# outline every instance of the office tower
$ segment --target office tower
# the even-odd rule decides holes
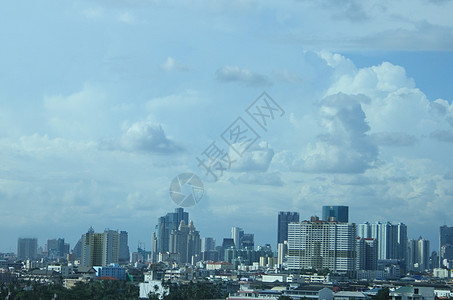
[[[241,247],[241,241],[244,234],[244,230],[242,228],[236,227],[232,227],[231,232],[231,237],[234,241],[234,242],[236,249],[240,249]]]
[[[413,271],[417,271],[422,272],[430,268],[430,250],[429,241],[419,237],[419,239],[417,240],[410,239],[408,242],[408,270]]]
[[[56,239],[51,239],[47,240],[47,253],[48,257],[53,258],[57,258],[66,257],[67,254],[69,254],[69,244],[65,243],[65,242],[64,238],[60,238]]]
[[[201,250],[202,252],[209,251],[215,251],[216,245],[215,245],[216,243],[215,238],[209,237],[205,237],[201,239]]]
[[[242,236],[240,243],[240,249],[253,250],[254,248],[254,234],[246,233]]]
[[[179,226],[177,230],[172,230],[170,237],[170,253],[179,253],[179,263],[192,263],[193,257],[201,257],[201,240],[199,234],[199,232],[195,230],[195,227],[192,221],[187,225],[182,219]]]
[[[36,259],[37,257],[37,247],[38,249],[37,242],[37,238],[19,238],[18,240],[17,253],[17,258],[21,260],[22,259]]]
[[[82,246],[81,264],[88,267],[95,266],[106,266],[112,263],[119,263],[119,232],[107,229],[102,233],[95,233],[92,227],[88,232],[82,235]]]
[[[347,206],[323,206],[322,209],[322,220],[327,221],[336,221],[348,223],[348,213],[349,207]]]
[[[356,251],[357,255],[356,268],[358,270],[377,270],[378,253],[377,241],[372,238],[365,238],[357,237],[356,242]]]
[[[440,260],[443,261],[444,259],[449,260],[453,260],[453,227],[449,227],[445,225],[440,227]]]
[[[299,222],[299,213],[295,212],[286,212],[280,211],[278,215],[278,229],[277,244],[282,243],[283,243],[288,240],[288,224],[292,222]]]
[[[157,228],[157,253],[169,252],[170,239],[170,235],[173,230],[177,230],[182,220],[184,220],[185,224],[188,224],[189,214],[182,209],[184,208],[176,208],[174,213],[167,213],[167,215],[159,218]]]
[[[288,249],[287,264],[289,269],[309,269],[313,268],[318,270],[326,268],[332,271],[343,271],[347,272],[355,270],[356,262],[356,229],[355,224],[341,223],[333,223],[316,220],[318,219],[313,217],[311,221],[305,221],[298,223],[290,223],[288,226]]]
[[[119,236],[119,254],[118,259],[120,263],[125,263],[129,262],[130,258],[130,252],[128,244],[128,232],[126,231],[120,231]]]
[[[378,260],[391,259],[405,260],[407,253],[407,229],[406,225],[402,223],[396,224],[391,224],[390,222],[384,223],[377,222],[372,224],[368,223],[360,224],[357,227],[358,237],[367,238],[372,238],[377,240],[378,250]]]

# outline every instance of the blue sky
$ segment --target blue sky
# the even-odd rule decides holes
[[[453,105],[453,23],[450,15],[453,5],[450,1],[307,1],[258,1],[248,0],[216,1],[100,0],[96,1],[4,1],[0,6],[0,202],[0,251],[15,251],[18,237],[37,237],[41,246],[49,238],[64,237],[73,245],[91,225],[98,231],[108,228],[128,231],[132,250],[140,240],[148,247],[157,218],[176,208],[168,195],[170,181],[181,172],[196,172],[205,184],[206,194],[200,203],[188,210],[201,236],[228,237],[233,225],[255,234],[256,245],[276,242],[277,213],[281,210],[298,211],[304,219],[321,212],[321,205],[349,205],[351,222],[386,221],[407,223],[410,238],[421,235],[437,245],[439,224],[453,225],[451,207],[453,203]],[[264,90],[284,109],[285,114],[270,123],[267,131],[254,127],[260,138],[240,157],[221,140],[221,135],[240,115],[251,126],[257,126],[244,111]],[[197,159],[213,140],[237,161],[214,183],[197,165]]]

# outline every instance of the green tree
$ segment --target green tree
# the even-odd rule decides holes
[[[387,287],[383,287],[385,288],[380,289],[376,295],[372,297],[372,300],[388,300],[390,299],[389,290]]]

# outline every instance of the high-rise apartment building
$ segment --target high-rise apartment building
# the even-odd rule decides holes
[[[364,238],[358,237],[356,240],[356,251],[357,255],[356,268],[358,270],[377,270],[378,252],[377,241],[372,238]]]
[[[278,215],[278,221],[277,244],[282,243],[283,243],[288,240],[288,224],[292,222],[299,222],[299,213],[295,212],[286,212],[280,211]]]
[[[102,233],[95,233],[92,227],[88,232],[82,235],[81,242],[82,253],[81,258],[81,264],[84,266],[106,266],[112,263],[119,263],[120,234],[116,231],[107,229]]]
[[[424,239],[421,237],[417,240],[410,239],[408,242],[408,253],[407,257],[408,261],[407,266],[408,270],[413,271],[418,271],[423,272],[430,268],[430,245],[429,241]]]
[[[179,226],[182,220],[185,224],[189,224],[189,215],[186,211],[185,213],[183,208],[176,208],[174,213],[167,213],[167,215],[159,218],[158,223],[156,227],[157,234],[156,241],[157,249],[153,249],[153,252],[158,253],[168,252],[170,249],[170,236],[172,231],[178,229]]]
[[[372,238],[377,240],[378,250],[378,260],[392,259],[405,260],[407,253],[407,229],[406,225],[402,223],[396,224],[391,224],[390,222],[384,223],[379,222],[372,224],[367,222],[362,224],[357,224],[357,236],[364,238]]]
[[[299,223],[290,223],[288,226],[288,248],[287,265],[289,269],[309,269],[313,268],[318,270],[326,268],[332,271],[354,271],[356,266],[356,229],[355,224],[321,221],[317,218],[312,217],[311,221],[303,221]]]
[[[343,222],[347,223],[349,219],[349,207],[347,206],[323,206],[322,209],[322,220],[327,221],[336,221]]]
[[[38,249],[37,242],[37,238],[19,238],[18,240],[17,253],[17,258],[20,259],[33,259],[37,258],[37,247]]]

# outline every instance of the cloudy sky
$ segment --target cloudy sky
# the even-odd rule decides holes
[[[0,12],[0,251],[16,251],[17,237],[37,237],[41,246],[50,238],[63,237],[73,245],[90,226],[101,232],[105,228],[127,230],[132,251],[142,241],[148,250],[157,218],[177,208],[168,195],[170,182],[178,174],[188,172],[196,173],[204,181],[205,195],[197,205],[187,210],[202,236],[227,237],[233,225],[255,234],[256,244],[276,243],[277,212],[281,210],[298,211],[303,219],[320,214],[322,205],[349,205],[351,222],[378,221],[405,222],[410,238],[426,237],[437,249],[439,225],[453,225],[453,22],[451,18],[453,2],[440,0],[372,1],[261,1],[255,0],[205,1],[114,0],[44,1],[2,1]],[[257,107],[252,104],[265,91],[281,109],[269,111],[262,105],[262,113],[274,113],[263,128],[246,112]],[[213,154],[212,145],[217,146],[226,170],[215,180],[198,162]],[[234,128],[248,135],[235,140],[245,146],[239,154],[227,142]]]

